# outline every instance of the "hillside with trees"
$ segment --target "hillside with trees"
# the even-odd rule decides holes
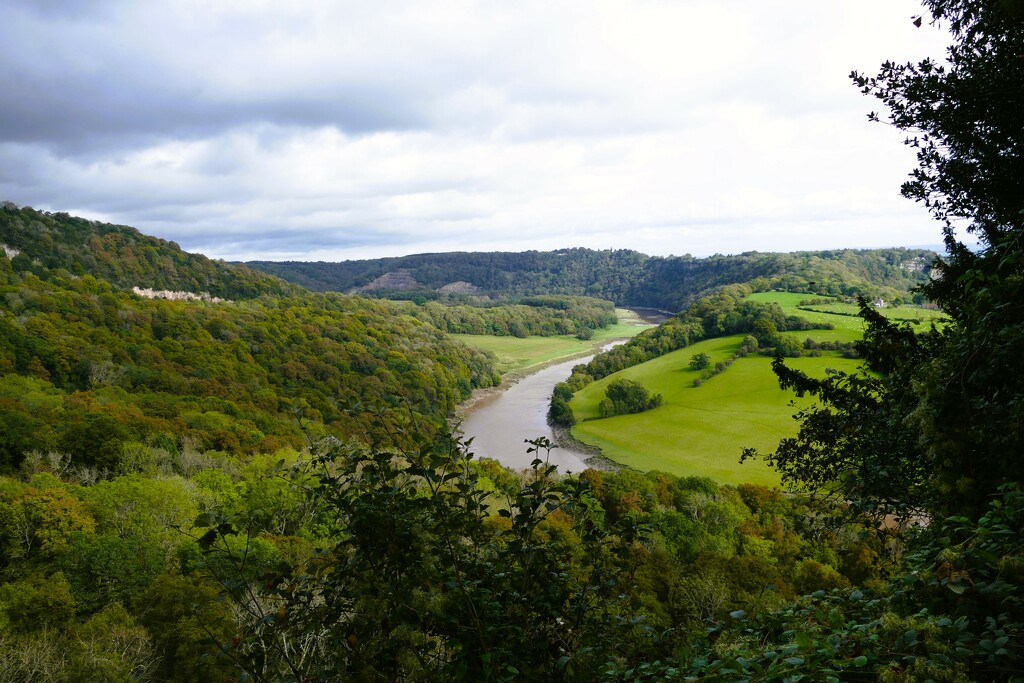
[[[60,245],[61,258],[48,259],[19,231],[2,232],[6,248],[0,258],[0,549],[0,681],[220,681],[246,675],[255,680],[397,676],[459,678],[579,677],[665,652],[703,630],[702,621],[716,611],[744,604],[766,576],[779,584],[778,601],[813,587],[845,585],[874,570],[863,564],[872,546],[805,527],[810,503],[754,486],[737,490],[702,479],[589,471],[577,480],[562,479],[540,461],[524,475],[474,457],[447,432],[446,416],[472,389],[498,381],[488,359],[449,339],[439,330],[481,325],[493,334],[515,334],[520,323],[533,333],[582,331],[615,320],[610,303],[585,298],[531,297],[514,306],[444,306],[305,292],[256,273],[209,261],[128,230],[116,230],[119,251],[93,250],[94,239],[60,227],[89,223],[7,205],[8,225],[36,225],[41,241]],[[164,270],[118,262],[140,244],[154,244]],[[136,289],[183,286],[204,276],[202,296],[146,295]],[[264,294],[243,299],[245,278]]]
[[[453,282],[469,283],[471,295],[506,300],[526,296],[550,294],[594,297],[611,301],[621,306],[651,307],[676,312],[714,290],[729,284],[754,282],[758,289],[770,288],[833,295],[898,298],[926,280],[936,254],[918,249],[840,250],[781,254],[751,252],[737,255],[696,258],[689,256],[652,257],[630,250],[595,250],[575,248],[550,252],[425,254],[373,260],[333,263],[251,262],[247,265],[318,291],[362,292],[368,295],[397,298],[457,298],[467,296],[463,287],[460,294],[444,294],[442,289]],[[402,288],[366,287],[389,273],[403,272]]]
[[[59,451],[71,456],[75,466],[116,472],[126,443],[178,453],[183,443],[232,455],[252,454],[285,446],[299,449],[306,441],[299,423],[318,434],[346,437],[380,421],[367,417],[375,411],[388,416],[386,422],[437,424],[476,387],[494,385],[498,376],[485,356],[451,340],[435,327],[403,313],[398,304],[337,295],[308,293],[263,274],[216,263],[131,231],[98,226],[98,233],[84,237],[76,231],[88,222],[5,207],[2,239],[9,255],[0,256],[0,290],[4,295],[0,326],[0,372],[4,373],[0,428],[0,467],[16,471],[29,453]],[[262,291],[260,298],[225,300],[138,295],[136,287],[179,287],[201,281],[204,292],[235,296]],[[114,252],[92,248],[112,234],[122,247]],[[60,256],[44,261],[30,254],[45,252],[39,244],[53,246]],[[28,242],[25,231],[7,229],[12,225],[33,226],[39,245]],[[72,273],[64,265],[80,270],[93,263],[97,273]],[[140,261],[120,260],[127,253],[141,254]],[[115,283],[103,278],[116,268]]]
[[[775,350],[783,355],[791,355],[792,339],[782,336],[780,332],[829,328],[827,323],[813,323],[801,317],[787,314],[776,304],[749,300],[744,298],[754,290],[750,284],[725,286],[713,294],[703,297],[684,311],[670,318],[657,327],[642,332],[625,343],[598,354],[591,360],[574,368],[569,378],[564,383],[564,388],[553,393],[550,414],[554,423],[570,427],[576,421],[564,400],[565,390],[570,395],[594,381],[623,370],[686,347],[700,340],[743,333],[750,334],[753,339],[753,347],[766,351]],[[797,345],[796,356],[801,353]]]

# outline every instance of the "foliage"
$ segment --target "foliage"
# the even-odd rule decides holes
[[[951,260],[937,266],[945,283],[931,288],[937,293],[964,286],[954,282],[975,263],[970,251],[957,241],[953,225],[964,220],[986,247],[999,248],[1021,228],[1021,204],[1024,193],[1024,158],[1018,146],[1024,131],[1024,113],[1020,108],[1024,71],[1019,60],[1024,48],[1024,7],[1019,0],[925,0],[933,21],[948,28],[954,38],[943,61],[929,58],[915,64],[885,63],[875,78],[853,73],[852,78],[861,91],[876,98],[888,109],[887,122],[908,134],[905,143],[916,151],[918,165],[902,188],[903,195],[924,205],[943,225]],[[881,120],[874,112],[868,117]],[[979,260],[989,261],[983,253]]]
[[[31,272],[43,279],[56,272],[78,276],[88,274],[125,289],[136,287],[161,291],[187,292],[229,299],[250,299],[265,295],[283,295],[298,290],[283,281],[243,266],[230,265],[198,255],[185,253],[173,242],[143,235],[133,228],[74,217],[62,212],[48,213],[6,203],[0,210],[0,243],[17,253],[12,262],[16,272]]]
[[[855,82],[890,108],[892,124],[914,133],[907,142],[918,150],[918,166],[903,189],[904,195],[924,203],[943,224],[949,256],[924,290],[950,316],[950,323],[920,335],[886,320],[861,301],[861,313],[869,327],[857,350],[875,374],[835,375],[822,382],[811,382],[777,364],[782,384],[818,395],[824,405],[801,414],[802,426],[798,439],[784,441],[769,459],[781,466],[787,479],[813,488],[832,487],[864,508],[979,515],[1002,484],[1024,480],[1024,463],[1010,455],[1023,451],[1024,380],[1019,349],[1023,332],[1024,199],[1020,186],[1022,118],[1018,95],[1024,88],[1024,73],[1019,56],[1024,49],[1024,13],[1019,2],[966,2],[935,0],[926,3],[935,19],[949,23],[954,38],[945,67],[928,59],[916,65],[885,64],[875,79],[854,75]],[[959,215],[969,217],[968,229],[981,239],[981,248],[972,252],[956,239],[953,220]]]
[[[576,418],[572,409],[569,404],[572,398],[573,392],[567,383],[560,382],[555,385],[550,402],[548,413],[548,420],[550,424],[568,428],[572,427],[576,422]]]
[[[859,547],[834,535],[802,532],[812,515],[802,502],[758,487],[722,488],[712,481],[657,473],[585,471],[578,479],[563,479],[541,459],[552,445],[542,439],[529,445],[539,457],[530,473],[515,475],[492,461],[473,459],[456,440],[406,432],[376,443],[326,441],[311,461],[292,452],[220,461],[224,467],[197,470],[188,478],[156,472],[120,475],[80,487],[45,472],[31,475],[28,483],[0,477],[0,510],[12,510],[23,501],[56,501],[68,524],[44,553],[6,554],[0,593],[0,680],[120,680],[221,681],[248,670],[255,679],[289,680],[289,662],[304,671],[371,680],[377,675],[440,680],[587,680],[674,659],[672,652],[710,617],[718,618],[752,600],[761,581],[783,584],[789,574],[808,575],[807,585],[834,586],[840,556]],[[817,575],[800,570],[820,559]],[[198,528],[187,521],[199,511]]]
[[[928,490],[929,481],[936,473],[935,465],[929,465],[920,447],[920,434],[907,427],[907,417],[917,397],[911,375],[923,359],[922,348],[934,335],[919,338],[907,328],[898,326],[881,316],[862,300],[862,314],[870,325],[864,338],[857,346],[871,368],[888,368],[883,376],[865,369],[855,373],[832,371],[822,379],[813,378],[786,366],[781,357],[774,359],[772,366],[783,389],[793,389],[798,396],[811,395],[820,401],[796,413],[800,431],[797,435],[780,441],[775,451],[764,456],[781,474],[786,485],[836,497],[852,504],[852,509],[880,515],[893,513],[906,516],[920,513],[938,502]],[[743,458],[754,457],[757,453],[747,448]]]
[[[586,679],[599,658],[639,656],[638,644],[651,645],[651,636],[621,593],[628,590],[629,558],[623,554],[635,536],[610,537],[594,520],[595,503],[584,480],[559,480],[539,456],[529,479],[494,512],[461,443],[444,437],[436,442],[420,441],[415,449],[327,445],[310,464],[317,480],[310,492],[336,520],[338,532],[307,566],[225,582],[225,589],[250,621],[228,652],[254,680],[299,680],[338,677],[380,681],[398,678],[455,680]],[[226,540],[237,532],[229,520],[207,517],[199,523],[211,525],[203,543],[211,554],[231,553]],[[552,445],[541,439],[530,444],[538,456]],[[244,569],[245,555],[232,554],[237,567]]]
[[[754,333],[758,330],[771,330],[770,346],[783,343],[777,332],[791,330],[828,329],[828,325],[812,323],[795,315],[787,315],[776,303],[753,301],[745,298],[753,291],[751,285],[732,285],[700,299],[685,311],[670,318],[656,328],[642,332],[627,342],[595,356],[588,364],[575,367],[568,383],[575,392],[593,381],[688,346],[703,339],[717,338],[740,333]],[[796,355],[800,355],[798,343]]]
[[[593,336],[594,329],[604,328],[617,322],[614,306],[609,302],[591,298],[562,296],[558,297],[532,297],[515,304],[493,305],[447,305],[431,302],[399,309],[450,334],[466,334],[525,337],[531,335],[540,336],[573,335],[585,340]]]
[[[907,559],[909,569],[881,591],[853,590],[816,591],[785,607],[767,612],[738,612],[710,627],[707,640],[698,644],[691,659],[691,676],[698,680],[843,680],[938,681],[1019,680],[1019,663],[1024,653],[1024,611],[1021,600],[1024,494],[1012,489],[994,501],[986,514],[974,521],[957,515],[918,532],[913,552]]]
[[[711,365],[711,358],[707,353],[701,352],[690,357],[689,367],[694,370],[702,370]]]
[[[793,680],[808,676],[837,681],[856,677],[886,680],[1020,680],[1024,618],[1021,601],[1024,496],[1021,492],[1021,407],[1024,396],[1020,350],[1024,317],[1021,301],[1024,194],[1021,189],[1021,136],[1024,132],[1020,95],[1024,88],[1024,5],[1014,0],[927,0],[932,17],[950,26],[954,42],[943,66],[932,60],[904,65],[886,63],[875,79],[854,74],[855,83],[887,105],[892,124],[911,133],[906,142],[918,151],[918,165],[902,193],[924,204],[943,223],[948,256],[924,290],[950,317],[951,323],[922,334],[889,322],[861,302],[861,313],[870,327],[858,349],[874,373],[840,374],[815,383],[777,363],[781,383],[816,394],[824,405],[801,414],[801,434],[768,457],[783,465],[789,479],[812,488],[830,488],[867,511],[926,512],[929,525],[912,537],[905,558],[905,573],[876,597],[858,590],[834,594],[816,593],[797,605],[719,628],[692,663],[695,678]],[[981,244],[973,251],[960,242],[954,228],[962,217]]]
[[[396,421],[403,419],[409,405],[414,413],[440,421],[476,387],[492,385],[498,378],[487,357],[449,339],[434,327],[401,315],[395,305],[340,296],[306,294],[236,303],[191,302],[143,299],[88,275],[77,277],[55,270],[42,279],[31,271],[19,272],[0,256],[0,442],[0,468],[14,471],[31,451],[70,453],[75,468],[111,472],[133,467],[161,467],[158,461],[138,462],[139,444],[163,448],[170,458],[180,458],[189,442],[202,451],[249,453],[301,446],[304,438],[295,417],[318,430],[336,434],[358,433],[373,424],[362,411],[346,411],[354,405],[364,405],[389,412]]]

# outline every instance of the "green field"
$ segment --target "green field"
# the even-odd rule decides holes
[[[584,341],[570,335],[547,337],[532,336],[524,338],[507,336],[471,335],[450,335],[470,346],[493,353],[497,360],[496,366],[501,373],[520,373],[550,362],[582,356],[595,352],[610,341],[629,338],[652,326],[644,322],[631,311],[624,309],[615,309],[620,323],[601,329],[595,330],[592,339]]]
[[[689,358],[699,352],[709,353],[714,362],[727,359],[741,345],[742,335],[704,341],[592,383],[574,396],[571,405],[579,421],[572,431],[573,437],[601,448],[605,457],[638,470],[661,470],[680,475],[708,476],[722,483],[748,483],[779,484],[779,475],[761,461],[737,464],[743,447],[771,450],[781,438],[795,434],[797,426],[792,417],[796,409],[789,405],[793,393],[781,391],[770,367],[771,358],[757,355],[736,360],[729,369],[694,388],[693,381],[700,373],[689,368]],[[651,392],[663,394],[663,406],[643,413],[598,419],[597,407],[608,381],[624,377],[644,384]],[[860,362],[827,355],[786,360],[788,365],[821,377],[828,367],[852,372]]]
[[[864,321],[857,316],[860,307],[852,303],[847,304],[837,299],[833,303],[813,305],[805,308],[798,308],[800,301],[828,298],[806,293],[778,292],[762,292],[749,295],[749,300],[778,303],[788,315],[796,315],[816,323],[830,323],[838,330],[855,331],[856,335],[849,340],[859,339],[864,329]],[[894,307],[887,306],[874,309],[891,320],[915,322],[918,328],[923,329],[933,321],[941,321],[946,317],[941,311],[924,309],[918,306],[906,306]],[[817,333],[809,335],[818,340]]]

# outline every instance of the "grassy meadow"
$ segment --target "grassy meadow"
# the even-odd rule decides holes
[[[701,374],[688,366],[691,355],[707,352],[715,362],[729,358],[742,342],[743,335],[706,340],[592,383],[574,396],[571,405],[579,421],[571,432],[578,440],[600,447],[606,457],[638,470],[660,470],[679,475],[708,476],[722,483],[754,482],[769,485],[779,484],[779,476],[761,461],[737,464],[743,447],[771,450],[781,438],[795,434],[794,407],[789,404],[794,394],[781,391],[770,367],[771,357],[753,355],[738,359],[727,370],[694,388],[693,380]],[[653,393],[661,393],[665,402],[659,407],[642,413],[598,419],[598,405],[609,382],[622,377],[640,382]],[[826,354],[822,356],[786,360],[788,364],[816,376],[823,376],[827,367],[848,371],[854,370],[860,362]]]
[[[634,312],[624,309],[615,309],[620,323],[601,329],[595,330],[592,339],[584,341],[570,335],[546,337],[533,336],[522,338],[507,336],[473,335],[451,335],[468,345],[493,353],[497,359],[496,366],[502,374],[527,372],[541,365],[593,353],[611,341],[629,338],[654,325],[643,322]]]
[[[814,305],[798,309],[799,302],[811,299],[825,299],[829,298],[806,293],[778,292],[761,292],[749,295],[750,300],[777,303],[788,314],[800,316],[813,322],[830,323],[838,330],[851,331],[857,333],[850,340],[859,339],[864,329],[864,323],[858,316],[859,306],[835,298],[832,303]],[[913,322],[921,330],[931,323],[943,320],[945,316],[941,311],[906,305],[898,307],[887,306],[876,309],[881,314],[893,320]]]

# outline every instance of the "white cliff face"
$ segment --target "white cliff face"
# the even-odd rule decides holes
[[[20,250],[17,249],[4,244],[0,244],[0,250],[1,248],[8,259],[12,259],[21,253]]]
[[[196,294],[191,292],[163,290],[155,290],[148,288],[133,287],[133,292],[138,296],[151,299],[155,298],[186,301],[197,300],[218,303],[226,301],[218,297],[213,297],[206,293],[202,293]]]

